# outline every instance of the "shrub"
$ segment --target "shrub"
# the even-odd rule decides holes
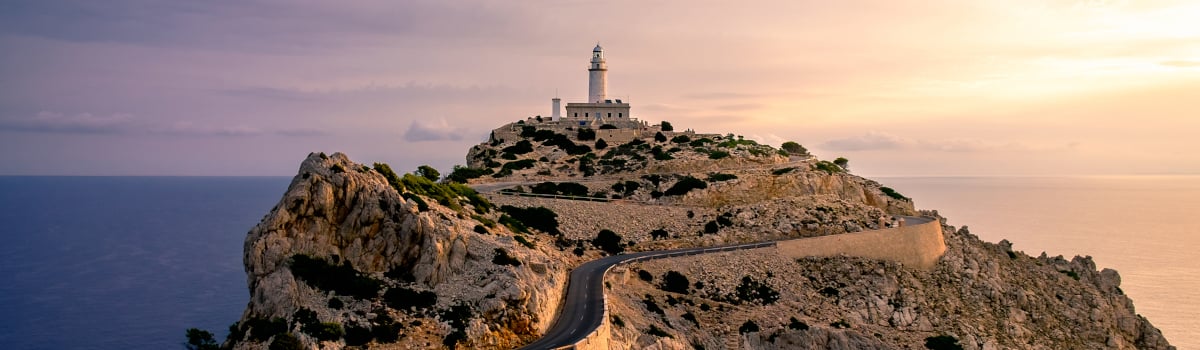
[[[535,245],[526,239],[524,236],[520,235],[514,235],[514,240],[530,249],[535,248]]]
[[[836,288],[827,286],[818,291],[821,294],[828,297],[832,297],[837,298],[840,294],[840,290]]]
[[[577,139],[581,141],[587,141],[596,139],[596,134],[595,130],[588,128],[580,128],[577,132]],[[597,147],[598,149],[601,147]]]
[[[622,237],[611,230],[604,229],[599,232],[595,238],[591,241],[592,245],[597,247],[612,255],[616,255],[624,251],[624,247],[621,243]]]
[[[626,325],[625,324],[621,318],[617,315],[613,315],[610,319],[610,322],[614,325],[618,327],[622,328]]]
[[[789,329],[796,330],[808,330],[809,326],[805,323],[801,321],[794,317],[791,317],[788,326]]]
[[[533,151],[532,143],[527,140],[519,140],[515,145],[506,147],[501,150],[502,152],[511,154],[520,155],[529,153]]]
[[[739,178],[733,174],[717,173],[713,173],[708,176],[707,181],[710,182],[717,182],[733,180]]]
[[[850,324],[844,320],[839,320],[837,321],[829,323],[831,327],[837,329],[843,329],[850,328]]]
[[[833,163],[826,161],[818,161],[813,165],[813,169],[823,171],[829,174],[837,173],[845,170],[841,167]]]
[[[336,174],[337,173],[344,173],[345,169],[339,164],[335,164],[330,167],[331,171]]]
[[[719,159],[725,158],[730,156],[730,153],[725,151],[718,150],[714,150],[709,153],[709,158],[714,160]]]
[[[415,173],[431,181],[438,181],[441,177],[440,173],[434,168],[430,166],[426,165],[422,165],[418,167]]]
[[[362,346],[368,344],[374,337],[370,328],[366,327],[352,326],[346,326],[344,338],[347,346]]]
[[[664,274],[663,278],[663,282],[660,288],[665,291],[683,294],[688,294],[689,292],[690,281],[682,274],[676,271],[671,270]]]
[[[348,262],[344,262],[340,265],[333,265],[322,259],[300,254],[292,256],[290,265],[292,273],[295,277],[315,288],[361,299],[370,299],[376,297],[383,284],[382,282],[358,272]]]
[[[660,239],[664,239],[668,237],[669,233],[664,229],[659,228],[661,229],[656,229],[650,232],[650,236],[655,240]]]
[[[845,170],[849,170],[848,167],[848,159],[847,159],[843,157],[838,157],[832,162],[836,165]]]
[[[398,175],[385,163],[374,163],[373,168],[382,175],[383,175],[390,185],[398,192],[404,192],[404,186],[401,181]]]
[[[336,310],[341,309],[344,307],[344,303],[340,299],[335,296],[330,298],[327,303],[327,307],[331,308]]]
[[[557,193],[562,195],[583,197],[588,196],[588,188],[581,184],[573,182],[565,182],[557,184]]]
[[[808,155],[808,150],[804,147],[797,143],[792,141],[788,141],[781,145],[782,150],[789,154],[796,155]]]
[[[892,198],[903,201],[909,201],[910,199],[904,196],[897,192],[893,189],[888,187],[881,187],[880,190],[886,195]]]
[[[477,178],[494,173],[491,169],[479,168],[473,168],[455,165],[451,174],[448,175],[446,179],[448,181],[460,183],[465,183],[470,179]]]
[[[926,337],[924,346],[928,349],[937,350],[962,350],[963,348],[955,337],[948,335],[938,335],[940,336]]]
[[[710,221],[705,224],[704,230],[703,232],[707,234],[714,234],[718,232],[719,231],[719,227],[716,221]]]
[[[517,221],[527,227],[539,230],[548,234],[557,235],[562,234],[558,229],[559,223],[557,219],[557,214],[550,210],[544,207],[539,207],[523,208],[506,205],[501,207],[501,211],[505,212],[512,219]],[[502,215],[501,222],[505,221]]]
[[[685,194],[694,189],[702,189],[707,188],[707,184],[705,181],[689,176],[685,176],[664,192],[664,195],[671,196],[676,196]]]
[[[661,125],[661,130],[664,131],[673,131],[673,126],[670,122],[666,121],[662,121],[660,125]]]
[[[215,340],[214,335],[210,332],[196,328],[188,328],[185,333],[187,339],[187,343],[185,343],[185,347],[189,350],[215,350],[219,349],[219,345]]]
[[[481,234],[488,234],[489,232],[485,226],[483,225],[475,225],[473,229],[474,232]]]
[[[442,311],[439,316],[444,320],[452,327],[452,331],[443,339],[443,344],[452,350],[456,348],[458,342],[467,338],[466,329],[470,319],[474,317],[472,310],[468,305],[460,303],[452,306],[447,310]]]
[[[305,348],[298,338],[297,338],[291,333],[284,333],[276,336],[269,346],[267,350],[304,350]]]
[[[613,125],[609,124],[604,124],[600,126],[599,129],[604,130],[613,129],[617,129],[617,127]]]
[[[520,266],[522,263],[516,258],[509,255],[507,251],[501,248],[494,248],[494,256],[492,262],[497,265]]]
[[[595,146],[594,144],[595,149],[599,150],[604,149],[608,147],[608,143],[602,139],[600,139],[596,141]]]
[[[760,327],[752,320],[748,320],[739,327],[739,334],[745,334],[755,332],[760,332]]]
[[[638,273],[639,279],[640,279],[646,282],[652,282],[654,278],[652,274],[645,270],[639,270]]]
[[[695,147],[701,147],[705,145],[713,142],[713,140],[708,138],[699,138],[701,139],[692,140],[689,144],[690,146]]]
[[[688,320],[697,325],[699,325],[698,320],[694,314],[689,311],[681,315],[681,318]]]
[[[323,322],[309,329],[305,329],[304,332],[322,341],[335,341],[341,339],[345,333],[340,323],[332,322]]]
[[[431,291],[417,291],[402,287],[396,287],[388,290],[383,297],[384,302],[391,308],[399,310],[408,310],[413,307],[419,310],[427,309],[436,305],[437,299],[437,294]]]
[[[772,175],[778,176],[781,175],[788,173],[796,169],[795,167],[788,167],[784,168],[776,169],[772,171]]]
[[[534,167],[537,160],[529,159],[507,162],[502,166],[502,170],[508,170],[512,171],[526,169]]]
[[[654,137],[654,140],[657,142],[666,142],[667,140],[666,136],[661,132],[657,132]]]
[[[754,280],[748,276],[743,276],[741,283],[736,289],[736,295],[739,301],[744,302],[753,302],[765,305],[774,303],[779,299],[780,294],[765,283]]]
[[[287,332],[287,321],[282,318],[275,318],[269,321],[261,318],[251,318],[243,323],[243,327],[247,327],[252,340],[261,342],[269,339],[274,336]]]
[[[669,140],[673,143],[679,144],[683,144],[691,142],[691,140],[688,136],[684,135],[678,135]]]

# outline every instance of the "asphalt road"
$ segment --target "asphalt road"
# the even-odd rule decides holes
[[[585,263],[572,271],[570,275],[564,303],[555,322],[546,332],[543,337],[520,349],[551,349],[571,345],[583,339],[602,324],[604,315],[604,293],[603,276],[611,267],[625,263],[697,254],[769,247],[775,246],[775,241],[721,246],[642,252],[610,256]],[[908,216],[902,216],[906,226],[931,222],[932,218]]]
[[[576,343],[598,328],[603,321],[604,313],[604,294],[603,276],[608,269],[619,264],[663,258],[716,252],[769,247],[774,246],[775,242],[756,243],[721,246],[632,253],[606,257],[588,262],[573,270],[570,275],[564,303],[555,322],[547,331],[542,338],[520,349],[551,349]]]

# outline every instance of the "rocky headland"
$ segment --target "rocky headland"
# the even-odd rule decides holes
[[[1069,349],[1172,349],[1155,327],[1134,311],[1133,303],[1120,289],[1120,276],[1110,268],[1098,271],[1090,258],[1030,257],[1007,243],[985,243],[964,228],[947,227],[936,212],[917,212],[912,200],[876,182],[849,173],[844,166],[816,159],[801,151],[776,149],[734,136],[662,130],[659,126],[631,134],[629,141],[608,143],[583,130],[548,130],[531,121],[507,125],[467,153],[467,167],[458,167],[443,179],[429,169],[399,174],[385,164],[358,164],[342,154],[310,153],[278,204],[247,235],[243,252],[251,301],[221,347],[235,349],[321,349],[516,348],[538,339],[556,319],[572,267],[612,254],[837,235],[900,226],[898,216],[924,214],[942,221],[946,251],[931,269],[850,256],[792,258],[768,248],[671,258],[624,265],[605,276],[609,315],[603,336],[613,348],[660,349]]]

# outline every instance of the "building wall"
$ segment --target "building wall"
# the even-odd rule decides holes
[[[594,118],[598,115],[607,120],[630,120],[630,104],[626,103],[568,103],[566,107],[566,114],[564,119],[583,119],[590,120]]]

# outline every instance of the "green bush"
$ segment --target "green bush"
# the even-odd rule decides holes
[[[833,163],[826,161],[819,161],[813,164],[813,169],[823,171],[829,174],[843,172],[844,170],[843,168]]]
[[[347,346],[363,346],[369,343],[374,337],[370,328],[368,327],[351,326],[346,326],[344,338]]]
[[[448,181],[460,183],[465,183],[470,179],[478,178],[487,175],[494,173],[490,168],[473,168],[455,165],[451,174],[448,175],[446,179]]]
[[[251,339],[255,341],[262,342],[267,340],[274,336],[287,332],[287,321],[282,318],[276,318],[269,320],[254,317],[242,323],[242,327],[246,328]]]
[[[744,276],[740,284],[736,289],[736,295],[739,302],[757,303],[765,305],[772,304],[779,299],[780,294],[765,283],[754,280],[748,276]]]
[[[645,270],[638,269],[640,270],[636,273],[638,273],[639,279],[640,279],[646,282],[652,282],[654,278],[652,274]]]
[[[396,287],[390,289],[384,293],[383,300],[389,307],[399,310],[408,310],[413,307],[419,310],[424,310],[436,305],[437,299],[437,294],[431,291],[417,291],[402,287]]]
[[[552,235],[560,235],[561,233],[558,229],[559,223],[557,219],[557,214],[551,210],[544,207],[537,207],[523,208],[506,205],[501,207],[501,211],[505,212],[509,216],[520,223],[525,227],[533,228]],[[500,222],[505,223],[503,215]]]
[[[508,170],[513,171],[526,169],[534,167],[536,160],[530,159],[526,159],[522,160],[514,161],[504,163],[501,170]]]
[[[443,340],[443,344],[452,350],[456,348],[458,342],[467,338],[466,329],[470,321],[474,316],[472,310],[468,305],[460,303],[452,306],[449,309],[441,311],[439,315],[441,319],[445,321],[451,326],[452,330]]]
[[[772,171],[772,175],[779,176],[793,171],[797,168],[793,167],[788,167],[784,168],[776,169]]]
[[[808,330],[809,326],[805,323],[801,321],[794,317],[791,317],[788,326],[789,329],[796,330]]]
[[[535,245],[531,242],[527,240],[524,236],[520,235],[514,235],[514,240],[530,249],[535,248]]]
[[[431,181],[438,181],[441,176],[439,171],[432,167],[427,165],[422,165],[417,168],[416,174],[425,178]]]
[[[961,350],[963,349],[959,342],[955,337],[948,335],[939,335],[939,336],[926,337],[924,346],[928,349],[935,350]]]
[[[690,281],[683,274],[673,270],[671,270],[664,274],[662,284],[659,286],[661,290],[682,294],[689,294]]]
[[[699,139],[693,140],[688,143],[692,147],[701,147],[707,144],[712,143],[714,141],[708,138],[701,138]]]
[[[760,328],[753,320],[749,320],[742,324],[739,328],[739,334],[745,334],[755,332],[759,332]]]
[[[909,198],[904,196],[897,192],[893,189],[888,187],[881,187],[880,189],[885,195],[898,200],[907,201],[911,200]]]
[[[325,260],[302,254],[297,254],[292,256],[290,265],[292,273],[295,277],[315,288],[326,291],[332,291],[339,295],[351,296],[360,299],[370,299],[376,297],[383,286],[382,282],[358,272],[348,262],[344,262],[340,265],[332,265]]]
[[[520,266],[522,263],[516,258],[509,255],[507,251],[501,248],[494,248],[494,256],[492,262],[497,265]]]
[[[801,145],[797,143],[792,141],[788,141],[781,145],[782,150],[792,155],[808,155],[808,150]]]
[[[389,184],[398,192],[403,192],[405,188],[400,179],[394,171],[385,163],[374,163],[373,168],[382,175],[383,175]]]
[[[673,131],[673,126],[670,122],[666,121],[662,121],[660,125],[661,130],[664,131]]]
[[[284,333],[276,336],[269,346],[267,350],[305,350],[304,345],[291,333]]]
[[[691,140],[688,136],[684,135],[678,135],[669,140],[673,143],[680,144],[685,144],[691,142]]]
[[[666,142],[667,140],[666,136],[661,132],[657,132],[654,137],[654,140],[657,142]]]
[[[712,150],[709,154],[709,159],[715,159],[713,160],[725,158],[730,156],[730,153],[725,151],[717,150]]]
[[[663,309],[662,310],[650,294],[646,294],[643,299],[643,303],[646,308],[648,312],[656,313],[665,317],[665,313]]]
[[[710,221],[705,224],[703,232],[707,234],[714,234],[718,232],[719,231],[719,227],[716,221]]]
[[[621,243],[622,237],[611,230],[604,229],[599,232],[595,238],[591,241],[592,245],[597,247],[612,255],[616,255],[621,253],[624,251],[624,247]]]
[[[602,139],[600,139],[596,141],[594,145],[595,149],[599,150],[604,149],[608,147],[608,143]]]
[[[596,134],[595,130],[588,128],[580,128],[577,132],[577,139],[581,141],[587,141],[596,139]],[[601,147],[597,147],[598,149]]]
[[[839,320],[830,323],[830,326],[835,329],[845,329],[850,328],[850,324],[844,320]]]
[[[322,341],[336,341],[342,338],[345,333],[340,323],[332,322],[324,322],[319,324],[311,330],[305,330],[305,332]]]
[[[705,181],[689,176],[685,176],[664,192],[664,195],[671,196],[676,196],[685,194],[694,189],[702,189],[707,188],[707,184]]]
[[[519,140],[515,145],[506,147],[501,150],[502,152],[511,154],[520,155],[529,153],[533,151],[532,143],[527,140]]]
[[[219,349],[219,345],[215,340],[214,335],[210,332],[196,328],[190,328],[185,331],[187,341],[184,346],[189,350],[215,350]]]
[[[739,178],[733,174],[717,173],[713,173],[708,176],[707,181],[710,182],[717,182],[733,180]]]
[[[845,170],[849,170],[848,167],[848,159],[842,157],[838,157],[832,162],[836,165],[841,168]]]
[[[651,236],[653,240],[661,239],[665,239],[668,238],[669,234],[665,229],[656,229],[650,232],[650,236]]]

